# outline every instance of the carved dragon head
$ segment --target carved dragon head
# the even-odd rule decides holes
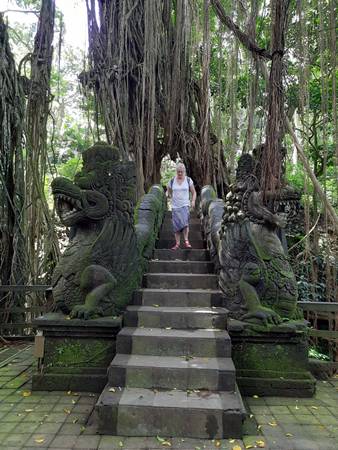
[[[51,185],[57,212],[63,225],[69,227],[92,221],[99,221],[114,215],[132,222],[132,213],[135,200],[135,171],[132,163],[120,161],[119,150],[105,143],[97,143],[83,153],[83,168],[75,176],[74,182],[68,179],[61,177],[54,179]]]

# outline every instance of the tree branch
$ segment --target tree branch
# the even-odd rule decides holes
[[[234,23],[232,19],[228,16],[226,14],[222,5],[219,0],[211,0],[211,4],[212,4],[217,15],[220,21],[228,27],[235,35],[244,46],[250,51],[259,56],[267,59],[271,59],[272,57],[269,52],[265,49],[259,47],[255,41],[249,37],[246,33],[242,32],[236,23]]]

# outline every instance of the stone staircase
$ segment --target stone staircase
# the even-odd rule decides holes
[[[166,214],[154,258],[149,265],[149,273],[145,274],[143,287],[134,293],[133,304],[126,309],[124,327],[117,336],[116,355],[108,369],[108,383],[97,402],[96,409],[99,415],[99,433],[130,436],[144,436],[189,437],[210,439],[231,437],[238,438],[242,436],[242,426],[245,410],[236,386],[235,370],[231,357],[231,342],[226,328],[228,311],[220,306],[221,299],[216,276],[203,240],[198,219],[191,218],[190,239],[193,249],[169,250],[173,243],[170,213]]]

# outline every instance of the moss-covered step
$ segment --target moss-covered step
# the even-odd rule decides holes
[[[59,313],[51,313],[35,320],[34,324],[44,337],[43,349],[38,361],[38,370],[33,376],[32,390],[74,390],[94,392],[101,392],[107,380],[106,371],[116,352],[116,336],[121,328],[121,319],[107,317],[89,320],[75,319],[71,320]]]
[[[276,326],[260,331],[255,331],[245,326],[239,326],[237,321],[229,320],[229,332],[232,344],[232,356],[236,368],[237,382],[243,396],[244,395],[277,396],[302,397],[310,397],[314,395],[315,389],[315,380],[309,371],[308,358],[308,342],[306,330],[297,329],[287,325]]]

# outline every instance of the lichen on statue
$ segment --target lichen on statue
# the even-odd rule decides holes
[[[138,283],[141,276],[136,236],[133,221],[133,211],[135,203],[135,166],[132,162],[120,160],[119,150],[104,143],[98,143],[83,152],[83,168],[75,177],[74,182],[64,178],[56,178],[52,183],[52,191],[57,212],[63,225],[70,228],[70,241],[53,274],[53,293],[56,309],[70,315],[71,318],[81,318],[86,319],[98,316],[106,316],[118,314],[124,307]]]
[[[286,186],[275,193],[268,192],[263,194],[260,188],[260,164],[258,151],[257,161],[251,155],[245,154],[239,159],[235,182],[226,197],[223,219],[220,233],[221,243],[219,254],[221,268],[220,275],[220,283],[233,317],[249,323],[264,327],[275,326],[288,321],[301,319],[302,315],[297,307],[298,290],[296,280],[285,250],[282,244],[282,229],[286,223],[288,215],[296,213],[299,199],[299,194]]]

